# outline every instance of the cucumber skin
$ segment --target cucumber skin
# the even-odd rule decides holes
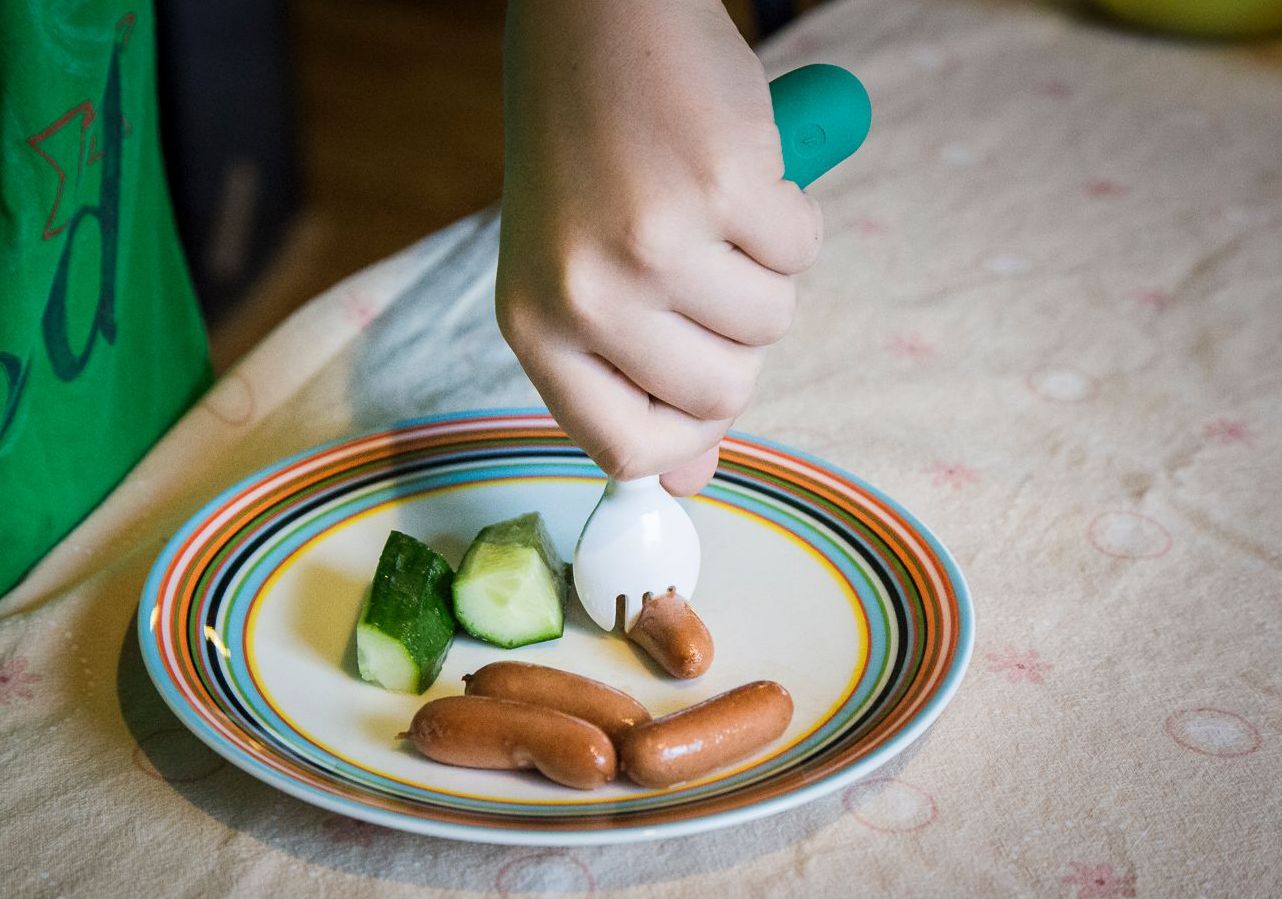
[[[474,557],[476,550],[481,544],[531,546],[535,548],[549,573],[558,597],[562,613],[560,631],[517,641],[504,641],[477,631],[469,623],[465,615],[459,615],[455,606],[455,616],[460,626],[473,637],[505,649],[510,649],[559,638],[564,632],[564,611],[568,600],[570,566],[559,558],[540,513],[531,512],[484,527],[473,540],[460,563],[458,571],[458,580],[466,581],[472,574],[470,562]]]
[[[438,676],[452,642],[457,625],[452,610],[452,588],[454,573],[446,560],[419,540],[393,529],[384,546],[374,578],[370,598],[361,617],[361,623],[372,627],[401,643],[421,669],[416,692],[425,691]]]
[[[540,513],[530,512],[505,521],[486,526],[475,537],[472,545],[478,544],[532,546],[537,550],[544,563],[557,582],[564,602],[567,590],[563,571],[565,564],[558,556]],[[458,572],[463,573],[472,550],[470,545]]]

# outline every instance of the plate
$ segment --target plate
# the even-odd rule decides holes
[[[309,803],[381,825],[449,838],[495,843],[550,845],[615,843],[700,832],[778,812],[860,779],[907,747],[929,727],[956,690],[973,649],[973,614],[966,585],[953,559],[924,526],[882,492],[823,461],[766,440],[741,434],[726,437],[714,481],[686,505],[701,536],[704,562],[694,604],[715,638],[717,656],[709,673],[690,683],[668,679],[625,639],[599,631],[572,601],[562,639],[505,651],[459,634],[438,679],[423,697],[392,693],[362,682],[355,673],[353,627],[386,536],[393,527],[424,539],[455,564],[480,527],[533,509],[542,513],[565,559],[603,486],[603,474],[541,410],[500,410],[424,419],[298,454],[239,483],[201,509],[168,543],[148,577],[139,611],[139,634],[147,669],[166,702],[197,737],[251,775]],[[532,773],[461,769],[430,762],[397,738],[424,700],[462,692],[461,675],[500,658],[561,667],[606,682],[639,698],[657,717],[757,678],[777,680],[794,696],[795,715],[786,735],[751,759],[678,788],[655,791],[632,786],[623,778],[595,792],[560,787]]]

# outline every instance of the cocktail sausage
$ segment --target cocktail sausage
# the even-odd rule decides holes
[[[636,643],[672,676],[682,679],[694,678],[706,672],[712,663],[714,654],[712,637],[704,624],[684,598],[670,589],[664,593],[656,596],[647,594],[643,599],[642,609],[627,637]]]
[[[731,690],[691,707],[637,726],[626,735],[620,746],[620,766],[631,780],[645,787],[666,787],[692,780],[753,754],[783,734],[792,718],[793,704],[789,692],[773,681],[758,681]]]
[[[453,696],[427,702],[415,716],[407,735],[422,754],[435,761],[458,766],[492,769],[535,768],[552,781],[578,789],[594,789],[613,779],[617,769],[616,751],[607,735],[594,724],[552,709],[513,701],[481,696]]]
[[[466,694],[518,701],[557,710],[592,723],[603,730],[616,745],[625,732],[637,724],[649,721],[651,716],[640,703],[625,693],[598,681],[555,668],[514,661],[502,661],[489,664],[464,677]]]

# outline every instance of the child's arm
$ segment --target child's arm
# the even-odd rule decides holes
[[[766,346],[780,340],[790,325],[796,300],[790,275],[810,267],[820,247],[822,222],[817,205],[783,177],[783,163],[764,72],[717,0],[557,0],[551,3],[514,0],[509,4],[505,62],[506,163],[497,298],[499,326],[551,411],[573,439],[609,473],[622,479],[665,472],[664,483],[674,493],[694,493],[709,479],[716,463],[715,446],[751,396]]]

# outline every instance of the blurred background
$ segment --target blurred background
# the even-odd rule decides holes
[[[353,272],[498,199],[502,180],[501,56],[505,0],[226,0],[214,4],[191,0],[157,0],[160,88],[167,163],[179,225],[209,326],[215,368],[223,371],[299,305]],[[1047,0],[1083,14],[1200,37],[1241,36],[1274,32],[1282,25],[1282,0]],[[755,44],[822,0],[724,0],[744,37]]]

